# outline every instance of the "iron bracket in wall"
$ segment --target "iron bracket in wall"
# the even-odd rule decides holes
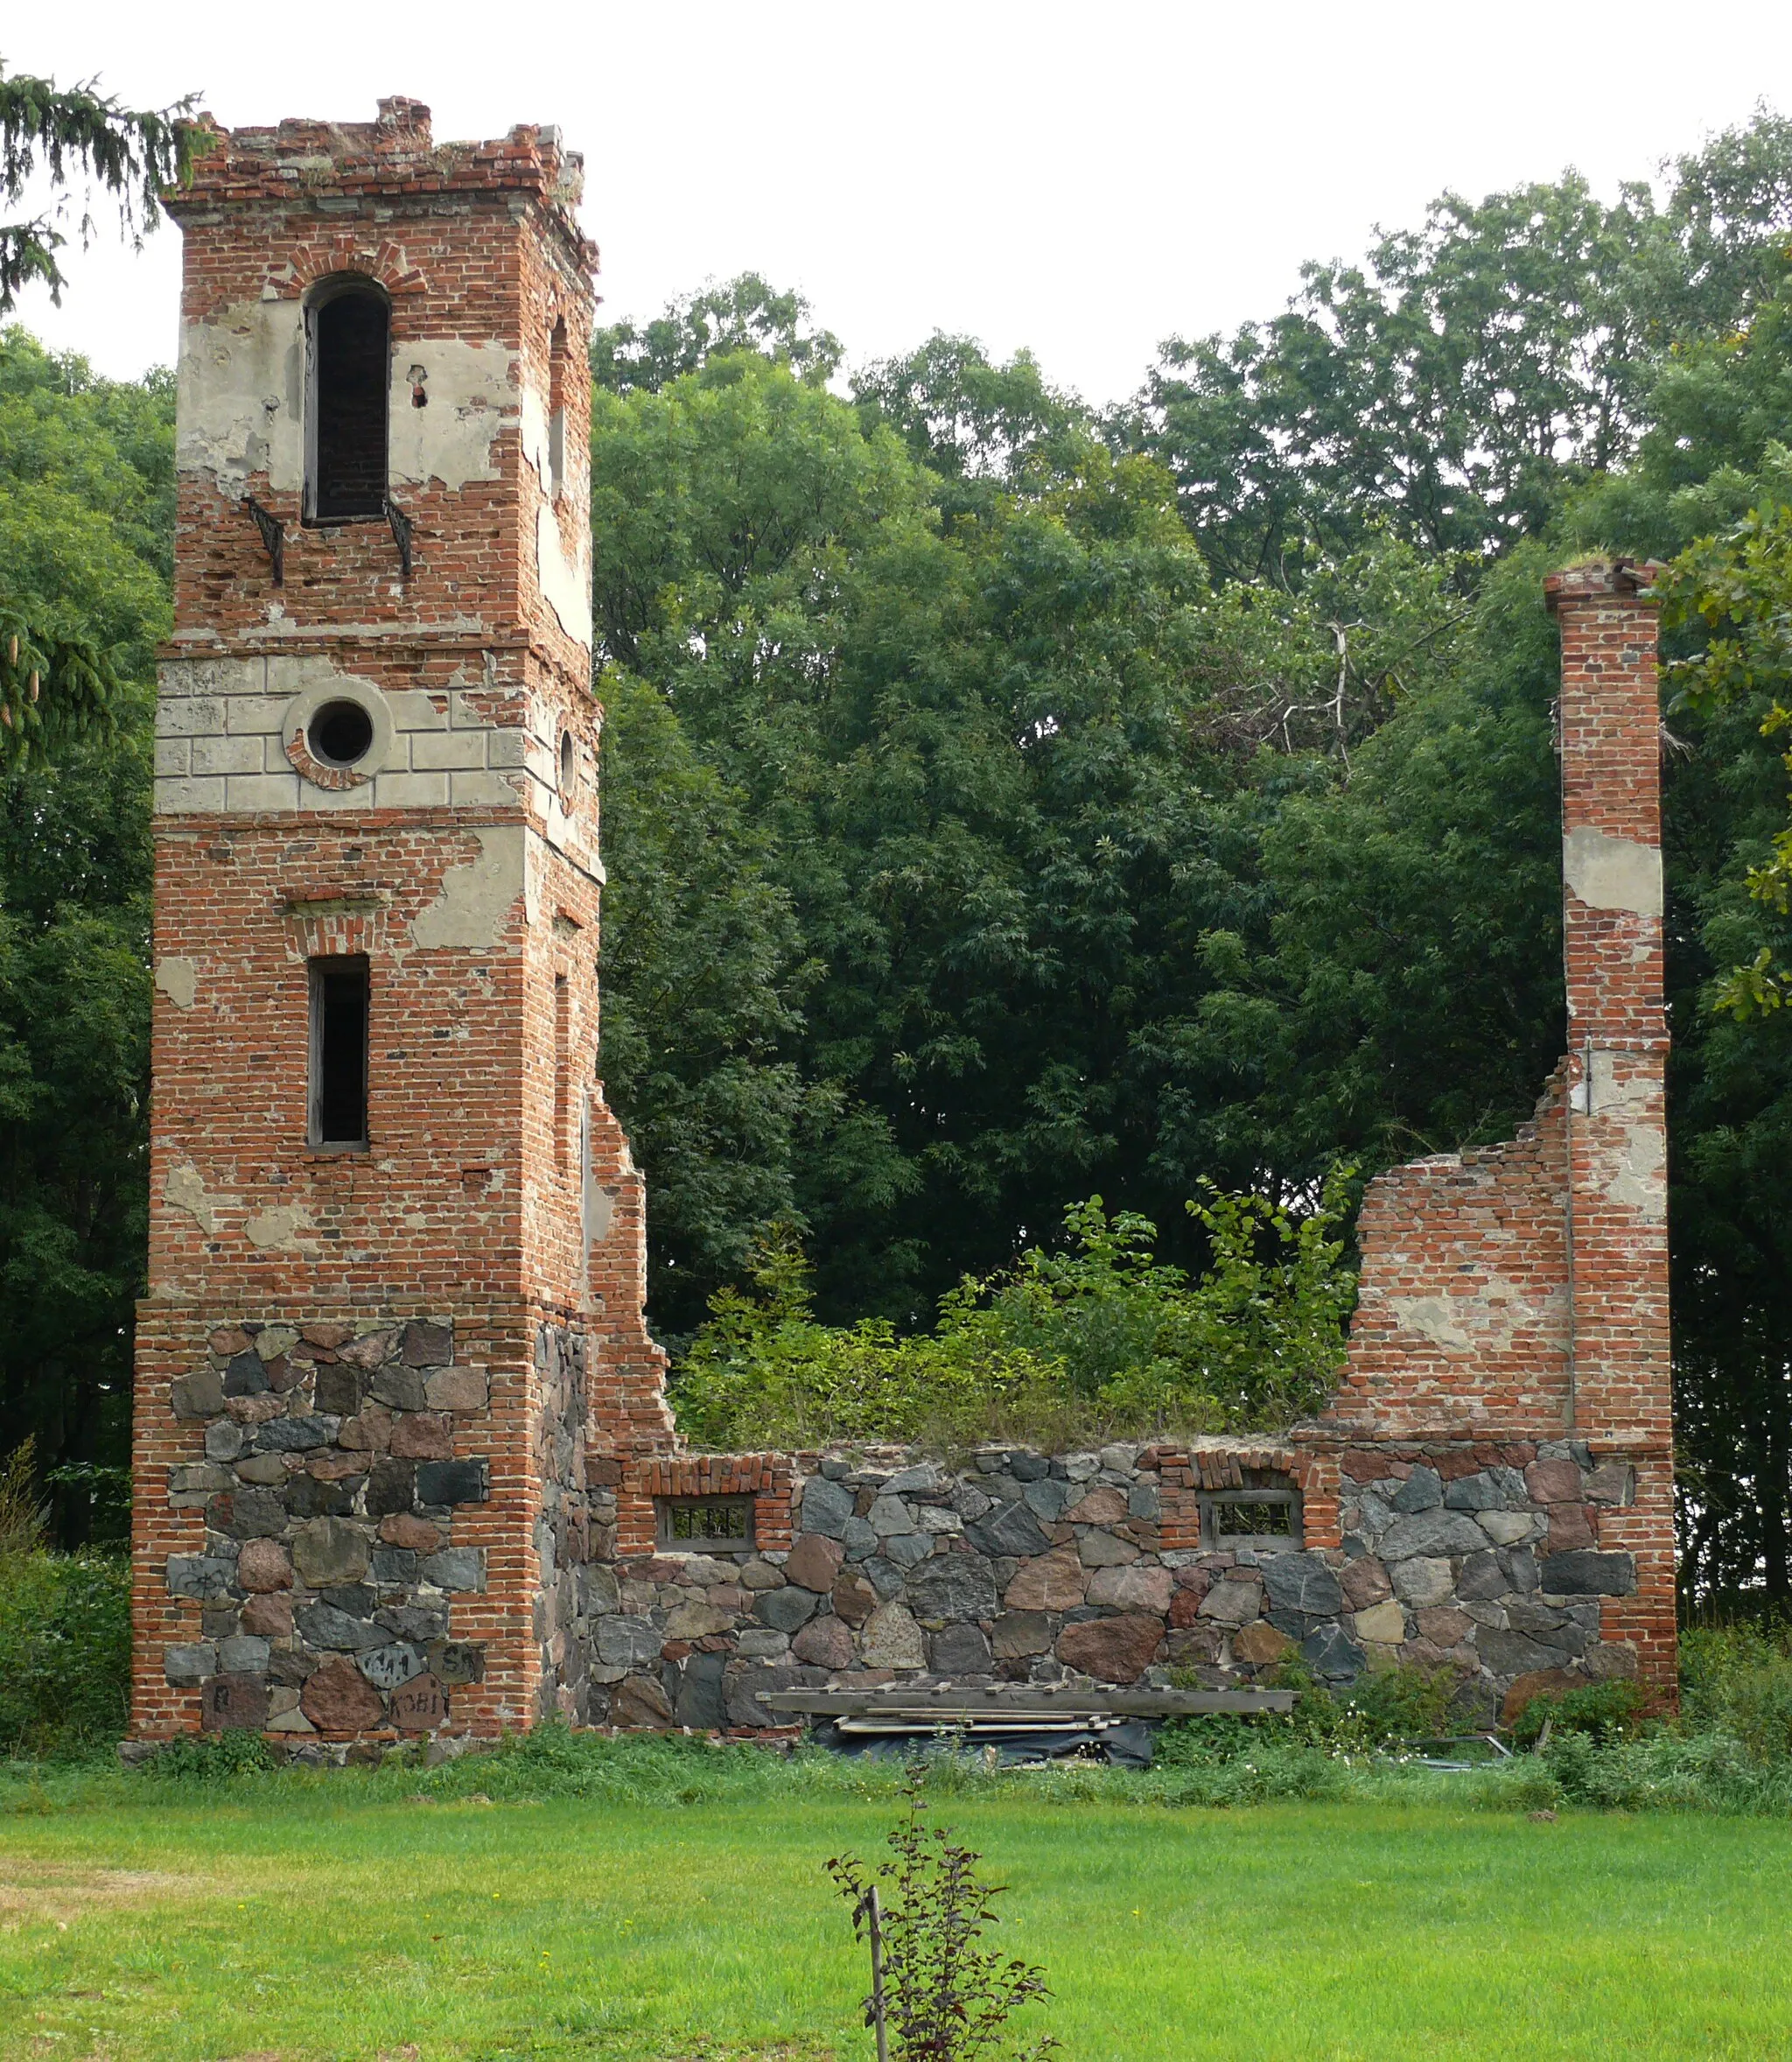
[[[272,584],[276,586],[284,586],[284,526],[279,519],[251,496],[244,496],[243,505],[255,523],[272,565]]]
[[[413,560],[412,545],[414,523],[389,496],[386,502],[386,514],[399,556],[402,578],[408,580],[411,574]]]

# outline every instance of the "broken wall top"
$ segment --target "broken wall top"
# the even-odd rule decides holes
[[[290,117],[272,127],[224,130],[207,113],[198,119],[202,140],[188,185],[164,194],[164,205],[177,220],[186,221],[220,206],[274,201],[311,208],[330,195],[423,201],[431,196],[525,195],[540,201],[585,272],[596,271],[598,249],[579,227],[574,214],[583,194],[584,158],[564,148],[557,127],[520,123],[500,140],[434,142],[429,109],[419,101],[394,97],[380,100],[377,121],[354,124]]]

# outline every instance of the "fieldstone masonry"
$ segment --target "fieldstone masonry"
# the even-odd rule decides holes
[[[1670,1694],[1675,1662],[1655,635],[1645,566],[1594,563],[1548,583],[1564,638],[1561,741],[1570,1049],[1527,1127],[1508,1145],[1397,1168],[1371,1185],[1360,1221],[1364,1273],[1347,1370],[1332,1411],[1270,1442],[1217,1439],[1059,1455],[995,1448],[954,1465],[896,1448],[704,1456],[683,1449],[664,1401],[664,1358],[644,1326],[645,1191],[595,1077],[599,890],[584,379],[594,252],[574,221],[579,162],[535,127],[492,144],[438,145],[417,102],[388,100],[375,123],[222,132],[172,207],[185,231],[175,633],[163,668],[158,754],[150,1287],[136,1326],[134,1732],[141,1743],[206,1727],[252,1727],[310,1759],[372,1754],[408,1737],[453,1746],[556,1715],[579,1724],[781,1730],[762,1698],[777,1689],[895,1681],[1144,1684],[1250,1682],[1296,1654],[1333,1682],[1396,1659],[1451,1668],[1465,1718],[1508,1712],[1535,1687],[1627,1673]],[[345,278],[376,288],[390,309],[389,523],[306,521],[306,310]],[[368,967],[367,1143],[353,1150],[309,1142],[310,966],[342,955]],[[331,698],[354,703],[371,743],[353,769],[318,761],[306,726]],[[718,1499],[745,1535],[681,1546],[670,1513]],[[1223,1514],[1250,1495],[1283,1496],[1281,1533]]]

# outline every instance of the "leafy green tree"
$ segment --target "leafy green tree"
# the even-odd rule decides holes
[[[774,290],[756,273],[745,273],[720,285],[713,284],[669,303],[661,316],[639,326],[629,319],[595,330],[590,353],[592,379],[597,387],[612,393],[656,392],[674,379],[698,369],[710,359],[747,350],[788,367],[810,383],[824,384],[840,367],[843,347],[833,333],[811,326],[809,304],[799,292]]]
[[[173,492],[172,379],[135,385],[98,381],[79,359],[51,356],[18,329],[0,333],[0,591],[21,598],[32,620],[114,653],[121,683],[108,733],[64,743],[52,765],[16,766],[0,780],[0,1448],[33,1435],[54,1488],[59,1536],[79,1540],[101,1515],[87,1486],[64,1471],[118,1467],[128,1447],[132,1307],[143,1282],[146,1221],[152,651],[168,630]]]
[[[96,187],[136,249],[160,219],[160,193],[186,178],[201,134],[188,119],[192,100],[160,110],[127,109],[89,81],[65,89],[46,78],[6,75],[0,67],[0,205],[15,206],[36,178],[46,179],[55,197],[51,206],[32,216],[0,223],[0,318],[10,312],[26,284],[42,283],[58,303],[66,281],[57,254],[67,244],[68,189],[77,179],[85,183],[77,232],[84,248],[95,234]],[[0,572],[0,768],[16,768],[72,739],[106,734],[122,688],[112,647],[70,624],[67,610],[38,608],[41,583],[27,578],[15,586]],[[39,554],[53,557],[60,541],[53,535],[39,540]]]

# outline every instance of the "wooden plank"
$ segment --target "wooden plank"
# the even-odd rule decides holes
[[[847,1693],[816,1689],[763,1694],[758,1701],[772,1710],[827,1716],[878,1717],[952,1727],[989,1719],[1102,1717],[1114,1715],[1160,1718],[1215,1713],[1284,1713],[1292,1708],[1296,1694],[1287,1690],[1252,1689],[1204,1691],[1024,1692],[973,1691]]]

